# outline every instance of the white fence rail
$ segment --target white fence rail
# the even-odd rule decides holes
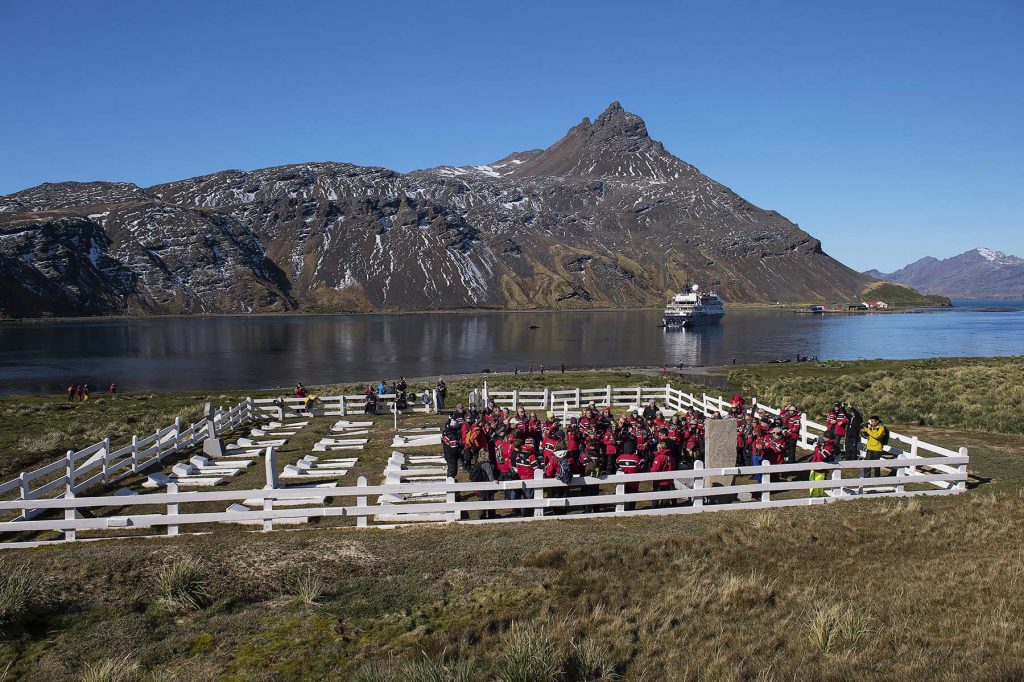
[[[176,423],[112,452],[106,440],[0,485],[0,493],[20,492],[18,499],[0,501],[0,516],[13,515],[13,519],[0,522],[0,533],[62,533],[64,538],[52,540],[30,535],[25,539],[0,542],[0,548],[21,547],[76,540],[80,530],[101,537],[115,537],[119,529],[164,529],[167,535],[177,535],[180,527],[197,524],[248,523],[271,531],[278,522],[317,518],[354,519],[354,526],[367,527],[375,516],[413,520],[418,515],[443,518],[446,522],[506,522],[555,518],[570,510],[582,510],[570,518],[698,513],[704,511],[814,505],[864,497],[856,492],[865,487],[876,496],[953,495],[966,489],[969,459],[966,447],[955,451],[893,432],[884,459],[733,467],[706,469],[700,460],[690,470],[595,477],[576,477],[568,486],[555,478],[472,483],[402,481],[370,486],[361,476],[356,486],[317,490],[318,501],[302,507],[288,500],[310,501],[311,488],[280,488],[179,492],[176,483],[168,483],[167,492],[119,497],[75,495],[102,482],[113,482],[158,461],[167,453],[202,441],[210,431],[204,419],[184,429]],[[670,387],[645,387],[524,391],[494,391],[485,386],[472,394],[477,401],[528,409],[578,409],[589,402],[623,408],[655,400],[667,409],[726,413],[729,404],[720,396],[691,395]],[[228,410],[218,410],[213,419],[217,433],[279,408],[272,399],[247,400]],[[323,398],[316,414],[343,415],[361,411],[363,395]],[[799,446],[807,450],[826,426],[802,417]],[[249,511],[188,511],[193,504],[230,503],[248,500]],[[368,504],[370,497],[393,499],[424,493],[446,501]],[[712,487],[714,477],[750,476],[750,481]],[[302,398],[284,399],[284,408],[305,416]],[[95,514],[80,519],[77,510],[118,509],[114,515]],[[468,519],[471,513],[512,512],[497,519]],[[827,473],[827,480],[806,480],[811,471]],[[394,452],[391,459],[401,466],[406,458]],[[634,509],[636,503],[652,503],[656,506]],[[148,507],[138,513],[120,513],[137,507]],[[849,471],[859,472],[853,477],[842,478]],[[633,491],[633,484],[651,488]],[[47,481],[32,488],[32,480]],[[49,496],[64,487],[64,495]],[[773,414],[778,410],[759,405]]]
[[[177,535],[181,526],[193,524],[259,522],[265,530],[272,530],[276,521],[330,517],[355,518],[355,526],[366,527],[371,516],[385,515],[443,514],[449,522],[479,522],[468,518],[470,512],[519,512],[487,522],[505,522],[548,518],[581,506],[585,511],[570,518],[616,516],[678,514],[737,509],[753,509],[818,504],[860,498],[846,491],[856,486],[891,486],[895,490],[886,496],[953,494],[967,481],[967,456],[909,459],[790,464],[705,469],[699,461],[692,470],[594,477],[577,477],[568,485],[556,479],[470,483],[439,482],[405,483],[371,486],[361,477],[356,486],[329,489],[330,499],[354,499],[355,504],[274,507],[276,502],[310,497],[309,488],[210,491],[181,493],[170,483],[168,492],[118,498],[115,503],[108,496],[2,501],[0,511],[21,511],[30,505],[41,510],[62,511],[65,518],[10,521],[1,525],[4,531],[21,532],[55,531],[64,533],[65,540],[0,543],[0,548],[21,547],[76,539],[76,531],[165,528],[168,535]],[[165,506],[167,511],[76,519],[75,510],[116,506]],[[183,506],[198,503],[248,501],[262,502],[249,512],[185,512]],[[372,496],[414,493],[445,495],[448,501],[371,505],[366,501]],[[753,475],[755,482],[721,486],[708,486],[709,477]],[[842,471],[889,468],[895,473],[886,476],[842,478]],[[671,489],[627,492],[627,484],[654,485],[658,482],[671,482]],[[952,465],[956,472],[912,473],[913,468]],[[584,495],[582,486],[614,487],[611,493]],[[813,481],[802,479],[810,471],[832,472],[830,479]],[[629,510],[639,501],[673,505]],[[786,496],[796,492],[822,491],[821,497]],[[947,488],[906,489],[915,485],[933,486],[945,482]],[[460,495],[474,495],[477,499],[454,501]],[[480,499],[502,494],[506,499]]]
[[[365,394],[320,396],[306,409],[306,399],[297,397],[253,399],[256,408],[267,416],[277,417],[300,416],[346,416],[365,413]],[[410,393],[407,406],[401,413],[436,411],[433,394],[431,391],[431,403],[424,404],[416,394]],[[377,395],[374,414],[391,414],[397,401],[397,394]]]
[[[253,420],[256,413],[251,399],[247,399],[234,406],[213,411],[211,424],[208,416],[184,428],[179,420],[144,437],[133,436],[130,444],[113,450],[109,437],[77,451],[69,450],[63,458],[32,470],[23,472],[16,478],[0,484],[0,496],[16,494],[22,504],[14,521],[27,520],[39,515],[45,507],[33,506],[30,502],[54,497],[71,498],[96,486],[115,483],[159,463],[170,454],[193,447],[209,437],[213,437]],[[0,521],[0,531],[8,527]]]

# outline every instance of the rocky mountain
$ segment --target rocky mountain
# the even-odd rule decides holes
[[[924,293],[943,295],[963,299],[1024,299],[1024,259],[985,248],[977,248],[943,260],[932,257],[925,257],[891,273],[881,273],[875,269],[864,274],[880,279],[908,285]]]
[[[643,120],[614,103],[594,121],[585,118],[550,148],[516,153],[486,165],[434,168],[405,173],[341,163],[308,163],[251,171],[230,171],[144,188],[128,183],[49,183],[0,198],[0,313],[9,316],[250,312],[296,310],[375,310],[544,307],[565,308],[658,306],[689,280],[717,290],[728,301],[826,301],[855,299],[869,279],[824,254],[818,241],[776,212],[758,208],[671,154],[649,135]]]

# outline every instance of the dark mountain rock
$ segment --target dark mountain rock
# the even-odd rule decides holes
[[[873,277],[910,286],[924,293],[941,295],[963,299],[1024,299],[1024,259],[982,247],[942,260],[927,256],[892,273],[882,273],[875,270],[864,273]]]
[[[10,280],[0,292],[0,312],[10,316],[93,314],[241,312],[288,310],[369,310],[558,307],[562,308],[659,306],[689,279],[717,289],[729,301],[828,301],[855,298],[869,279],[823,254],[818,241],[775,212],[758,208],[671,154],[649,136],[643,120],[614,104],[592,122],[586,118],[548,149],[519,152],[487,165],[433,168],[402,174],[387,169],[326,162],[301,164],[251,171],[227,171],[143,189],[128,183],[50,183],[0,198],[0,273]]]

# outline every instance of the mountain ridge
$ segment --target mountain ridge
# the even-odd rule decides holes
[[[891,273],[883,273],[873,269],[864,273],[873,277],[910,286],[924,293],[960,298],[990,299],[1024,299],[1024,259],[1007,255],[1000,251],[979,247],[945,259],[939,259],[929,256],[917,260]]]
[[[227,170],[146,187],[125,183],[47,183],[0,198],[0,272],[11,279],[0,292],[0,312],[9,316],[308,311],[420,310],[471,308],[620,308],[659,305],[688,280],[698,281],[733,301],[825,301],[854,299],[869,279],[824,254],[819,241],[774,211],[760,209],[672,154],[649,136],[644,120],[615,102],[593,121],[585,118],[549,147],[516,152],[489,164],[437,167],[402,173],[385,168],[329,161],[292,164],[249,171]]]

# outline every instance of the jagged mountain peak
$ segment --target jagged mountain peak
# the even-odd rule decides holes
[[[666,151],[663,145],[650,137],[644,120],[639,116],[627,111],[616,101],[611,104],[593,121],[586,117],[557,142],[525,162],[517,165],[502,174],[520,177],[550,176],[595,179],[629,179],[663,182],[688,179],[696,175],[696,169]]]

